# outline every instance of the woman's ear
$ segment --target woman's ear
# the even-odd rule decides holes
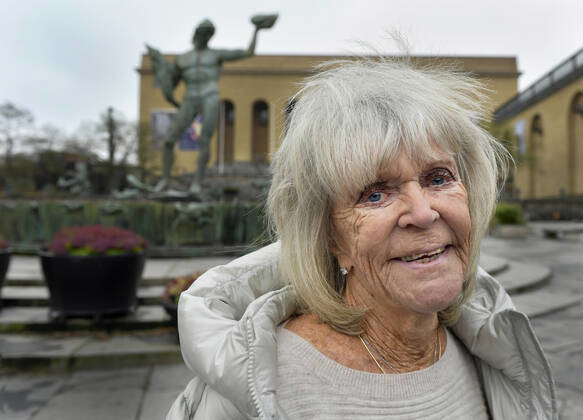
[[[353,265],[351,257],[345,252],[341,248],[335,240],[331,241],[330,249],[333,256],[335,257],[340,268],[345,268],[349,273]]]
[[[350,272],[353,266],[350,260],[347,256],[342,256],[344,257],[337,257],[337,260],[340,268],[346,270],[346,274]]]

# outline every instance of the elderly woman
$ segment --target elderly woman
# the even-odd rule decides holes
[[[415,419],[544,419],[557,417],[554,388],[548,364],[525,315],[515,310],[509,297],[495,280],[477,266],[480,241],[486,230],[496,198],[496,182],[503,177],[504,151],[481,126],[483,90],[476,81],[446,69],[415,68],[405,61],[364,61],[336,62],[308,80],[298,94],[281,147],[273,159],[273,180],[268,199],[268,213],[279,242],[208,272],[180,297],[179,326],[183,357],[195,376],[173,405],[167,419],[359,419],[382,418]]]

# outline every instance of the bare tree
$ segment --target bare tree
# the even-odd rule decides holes
[[[59,149],[66,141],[66,135],[61,129],[51,124],[45,124],[39,128],[41,129],[36,129],[29,135],[23,139],[23,144],[29,147],[31,152],[35,155],[47,151],[51,151]]]
[[[109,190],[114,191],[119,187],[121,175],[125,172],[129,159],[135,155],[137,150],[137,128],[136,124],[129,121],[120,113],[109,107],[100,117],[100,121],[97,125],[97,131],[104,140],[107,148],[107,152],[109,172]]]
[[[98,137],[99,137],[99,133],[97,129],[97,124],[93,121],[82,121],[75,131],[64,140],[63,147],[63,151],[82,156],[86,156],[88,159],[97,160],[99,156],[100,143]]]
[[[25,108],[21,108],[8,101],[0,105],[0,141],[5,144],[5,159],[6,167],[9,172],[12,167],[12,158],[14,150],[15,142],[23,139],[31,128],[34,121],[34,118],[31,112]]]

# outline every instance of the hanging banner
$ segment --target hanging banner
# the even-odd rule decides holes
[[[198,114],[195,118],[191,125],[185,130],[180,139],[179,144],[179,149],[187,151],[190,150],[198,150],[200,146],[200,137],[202,133],[202,123],[203,119],[201,114]]]
[[[153,145],[157,148],[161,148],[167,136],[176,114],[175,110],[157,110],[151,112],[151,137]],[[199,140],[202,132],[202,115],[198,114],[195,118],[190,126],[186,129],[178,140],[178,148],[183,151],[199,150],[200,144]]]
[[[150,118],[151,125],[151,139],[154,146],[158,149],[162,147],[167,134],[171,126],[175,113],[175,111],[165,110],[156,110],[151,112],[151,120]]]
[[[514,125],[514,132],[517,138],[518,142],[518,151],[520,155],[525,155],[527,151],[527,146],[525,136],[526,120],[518,120]]]

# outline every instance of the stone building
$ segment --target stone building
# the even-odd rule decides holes
[[[513,139],[517,164],[513,182],[519,199],[533,199],[583,195],[583,48],[558,65],[530,86],[499,107],[495,112],[495,121],[508,136]]]
[[[225,64],[220,81],[221,109],[219,127],[211,143],[211,159],[209,165],[221,171],[228,171],[230,167],[258,166],[269,161],[270,153],[277,149],[285,122],[289,99],[298,89],[298,82],[313,73],[314,66],[325,61],[348,58],[337,56],[279,55],[258,55],[251,58]],[[140,158],[147,168],[156,173],[160,173],[160,141],[169,121],[167,117],[174,109],[163,98],[161,90],[154,86],[154,75],[147,55],[143,55],[139,71],[140,79],[139,120],[141,129],[140,144]],[[491,112],[517,94],[518,73],[515,57],[441,57],[420,56],[413,58],[421,64],[437,61],[443,64],[454,64],[458,69],[472,73],[484,81],[491,92]],[[191,173],[196,169],[196,144],[181,141],[176,147],[175,174]],[[178,86],[175,98],[180,99],[183,92],[183,86]],[[173,56],[167,54],[166,59],[173,60]],[[196,134],[196,121],[192,130]]]

